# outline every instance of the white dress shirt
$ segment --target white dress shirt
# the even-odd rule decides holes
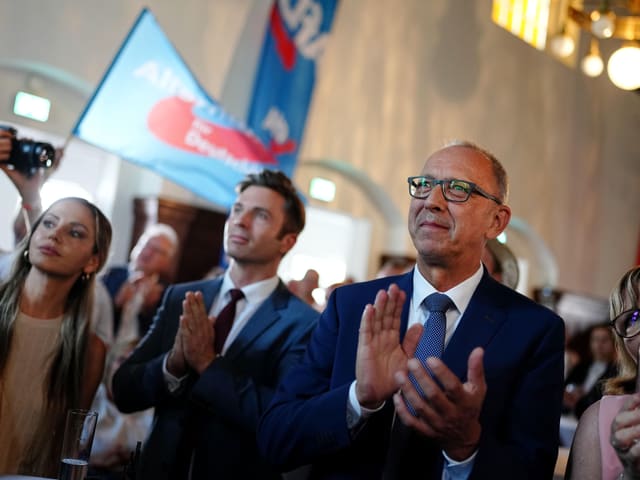
[[[246,286],[241,289],[245,297],[237,301],[234,322],[223,347],[221,354],[224,355],[229,347],[256,311],[262,304],[275,290],[279,281],[278,275]],[[209,314],[216,317],[231,299],[230,290],[237,288],[233,283],[228,273],[229,272],[225,272],[222,285],[211,307]]]
[[[446,313],[447,327],[445,341],[445,348],[456,329],[474,293],[482,278],[484,270],[481,263],[477,271],[470,277],[451,289],[442,293],[446,294],[452,301],[455,307],[450,308]],[[408,328],[418,322],[425,323],[429,313],[422,304],[423,300],[429,295],[438,291],[422,276],[417,267],[413,271],[413,293],[410,300],[408,324]],[[355,390],[356,380],[350,385],[347,415],[349,427],[355,429],[375,412],[383,408],[384,404],[375,410],[363,408],[358,402]],[[469,477],[477,451],[464,461],[458,462],[449,458],[443,451],[445,459],[445,465],[443,469],[442,480],[465,480]]]

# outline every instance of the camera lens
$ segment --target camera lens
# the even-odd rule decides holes
[[[0,129],[10,132],[13,136],[11,140],[11,152],[9,158],[6,162],[11,165],[17,170],[30,177],[40,168],[47,169],[53,167],[55,156],[55,150],[51,144],[44,142],[37,142],[26,139],[20,139],[16,138],[16,130],[10,126],[4,125],[0,125]]]
[[[50,168],[53,164],[54,161],[55,151],[51,144],[45,143],[40,142],[35,144],[34,149],[34,155],[37,159],[37,164],[42,168]]]
[[[14,165],[15,169],[21,171],[30,177],[40,168],[49,168],[53,165],[55,152],[54,148],[51,144],[43,142],[36,142],[24,139],[14,140],[10,161]]]

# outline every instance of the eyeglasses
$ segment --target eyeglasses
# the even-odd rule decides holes
[[[472,182],[456,179],[444,179],[440,180],[426,176],[412,176],[407,178],[409,186],[409,192],[412,197],[418,199],[426,199],[432,191],[437,185],[441,186],[444,198],[448,201],[458,203],[466,202],[472,193],[476,193],[501,205],[503,202],[498,198],[486,192]]]
[[[613,319],[610,323],[617,335],[623,338],[630,338],[634,337],[640,333],[640,309],[632,309],[634,310],[629,310],[622,313]]]

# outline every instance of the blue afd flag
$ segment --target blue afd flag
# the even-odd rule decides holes
[[[324,50],[336,8],[337,0],[276,0],[272,8],[260,62],[254,86],[254,90],[247,121],[248,126],[277,157],[280,169],[292,177],[302,137],[315,79],[316,62]]]
[[[229,207],[235,199],[235,186],[247,173],[258,172],[265,168],[280,168],[277,159],[247,127],[227,114],[201,87],[148,9],[143,9],[73,130],[73,134],[80,139],[114,153],[131,162],[152,170],[195,193],[221,206]]]

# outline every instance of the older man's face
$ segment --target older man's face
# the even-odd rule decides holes
[[[176,247],[170,239],[164,235],[158,234],[148,238],[141,244],[136,246],[132,255],[135,267],[135,270],[143,272],[147,275],[168,275],[171,269]]]
[[[470,268],[479,266],[485,241],[489,238],[494,238],[502,229],[497,216],[500,210],[509,212],[508,207],[502,206],[487,198],[473,193],[465,203],[456,203],[445,200],[440,184],[434,188],[426,199],[411,199],[408,220],[409,232],[420,259],[428,265],[451,266],[463,261]],[[434,153],[427,161],[420,174],[438,179],[458,179],[472,182],[485,191],[495,196],[499,196],[498,186],[493,174],[490,160],[469,147],[446,147]]]

